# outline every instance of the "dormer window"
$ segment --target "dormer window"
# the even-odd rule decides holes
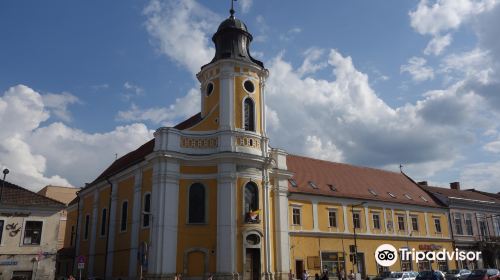
[[[428,202],[428,199],[421,195],[420,197],[423,201]]]
[[[408,194],[405,193],[404,195],[407,199],[412,200],[412,197]]]
[[[391,192],[387,192],[389,196],[393,197],[391,198],[396,198],[396,195]]]
[[[328,184],[329,189],[332,191],[337,191],[336,187],[334,185],[330,184]]]
[[[290,179],[288,180],[292,187],[297,188],[298,186],[297,181],[296,183],[295,179]]]
[[[372,195],[377,196],[378,195],[373,189],[369,188],[368,190]]]
[[[312,181],[310,181],[308,182],[310,186],[314,189],[318,189],[318,186]]]
[[[254,102],[251,98],[247,97],[244,101],[244,128],[247,131],[255,131],[255,107]]]

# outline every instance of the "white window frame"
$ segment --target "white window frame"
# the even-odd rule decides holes
[[[152,223],[152,217],[151,213],[152,203],[152,196],[150,191],[144,193],[142,198],[141,217],[141,228],[143,229],[150,228]],[[150,211],[148,212],[145,211],[145,206],[146,196],[149,195],[150,197],[149,206],[150,204]],[[145,216],[149,216],[149,223],[146,227],[144,224],[144,220]]]
[[[209,210],[208,206],[209,202],[209,189],[206,184],[205,184],[201,181],[195,181],[190,184],[187,188],[186,199],[186,215],[185,220],[187,225],[207,225],[209,222],[209,216],[208,212]],[[205,194],[205,198],[204,221],[199,223],[193,223],[189,221],[189,217],[190,199],[189,195],[191,187],[196,184],[201,184],[204,188]]]
[[[83,220],[83,240],[86,241],[89,239],[90,233],[91,222],[90,215],[89,213],[86,213]],[[86,226],[86,218],[89,217],[88,229]],[[87,232],[88,232],[87,236],[85,236]]]
[[[118,224],[119,226],[119,231],[120,233],[124,233],[127,232],[128,228],[128,226],[127,221],[129,217],[128,215],[129,205],[129,201],[127,200],[122,200],[121,204],[120,205],[120,219]],[[125,220],[125,228],[126,229],[122,230],[123,210],[123,205],[126,201],[127,205],[127,216]]]
[[[398,225],[398,229],[396,229],[400,232],[403,232],[407,230],[406,219],[404,215],[396,215],[397,223]],[[403,220],[403,224],[402,222],[403,227],[401,230],[400,223],[400,218],[404,219]]]
[[[106,208],[102,208],[101,211],[100,215],[101,219],[99,221],[99,236],[101,237],[105,237],[108,230],[107,223],[108,225],[108,215],[109,217],[108,209]],[[104,227],[104,234],[102,234],[102,229],[103,215],[102,215],[104,210],[106,210],[106,219]]]
[[[360,230],[364,227],[363,226],[361,215],[361,210],[354,209],[354,211],[352,213],[352,218],[353,228],[355,228]],[[354,214],[356,214],[360,217],[358,219],[359,223],[359,227],[356,227],[355,225]]]
[[[373,229],[377,230],[381,230],[382,228],[381,217],[379,212],[373,212],[372,215]],[[378,227],[375,226],[375,216],[377,216],[378,220]]]
[[[21,234],[20,246],[35,247],[42,246],[42,245],[44,242],[44,226],[46,222],[45,219],[35,218],[25,218],[23,221],[22,236]],[[25,231],[26,227],[26,223],[31,221],[40,222],[42,222],[42,233],[40,239],[40,243],[39,245],[33,244],[24,244]]]
[[[299,206],[292,206],[292,225],[295,226],[302,226],[302,214],[301,207]],[[298,210],[298,215],[299,223],[297,224],[295,223],[294,218],[295,214],[294,216],[294,210]]]
[[[440,217],[433,217],[434,223],[435,232],[439,234],[443,233],[442,232],[442,226]],[[439,223],[439,230],[438,232],[437,226]],[[438,221],[438,223],[435,222]]]
[[[328,210],[328,222],[329,228],[337,228],[338,226],[338,221],[337,217],[338,217],[337,213],[337,209],[331,208],[326,209]],[[335,224],[336,225],[332,226],[331,223],[330,214],[332,213],[333,213],[335,218]]]
[[[419,232],[420,227],[419,226],[419,220],[418,215],[410,215],[411,225],[412,228],[411,229],[412,232]],[[413,222],[415,218],[416,220],[417,229],[416,227],[415,229]]]

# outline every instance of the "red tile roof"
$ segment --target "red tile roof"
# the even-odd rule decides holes
[[[61,209],[65,207],[65,204],[55,200],[33,192],[24,188],[6,181],[4,186],[4,180],[0,180],[0,188],[3,184],[3,189],[2,194],[0,205],[12,205],[18,207],[18,206],[45,207],[55,207]]]
[[[155,141],[152,139],[135,150],[130,152],[114,161],[111,165],[100,174],[90,185],[96,183],[112,176],[120,172],[133,165],[143,161],[145,157],[154,151],[154,145]],[[198,113],[184,121],[174,126],[175,129],[182,130],[189,128],[196,124],[202,120],[201,113]]]
[[[500,200],[490,196],[477,192],[466,190],[459,190],[448,188],[437,187],[431,186],[421,186],[423,189],[435,194],[442,195],[448,198],[452,198],[453,197],[461,199],[467,199],[484,201],[500,203]]]
[[[297,188],[289,184],[289,191],[293,193],[299,193],[330,196],[335,197],[355,198],[363,200],[373,200],[436,207],[443,207],[424,191],[412,180],[404,174],[377,169],[332,162],[305,157],[294,155],[287,155],[287,164],[288,170],[294,173],[293,179],[297,182]],[[309,182],[313,182],[317,187],[316,189],[311,186]],[[329,185],[333,186],[337,191],[333,191]],[[396,196],[392,197],[389,192]],[[405,194],[412,198],[407,198]],[[371,189],[376,195],[372,194]]]

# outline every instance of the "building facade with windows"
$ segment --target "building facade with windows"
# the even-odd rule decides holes
[[[0,279],[54,279],[56,267],[56,254],[58,249],[59,229],[61,217],[61,211],[65,208],[65,204],[35,193],[16,185],[5,182],[0,200]],[[4,184],[1,179],[0,184]]]
[[[435,269],[445,271],[455,268],[454,262],[429,262],[401,261],[401,257],[391,268],[385,268],[377,265],[374,254],[377,246],[388,243],[397,248],[414,248],[422,251],[453,250],[448,223],[448,210],[437,202],[414,182],[404,174],[369,168],[330,162],[298,156],[288,155],[286,160],[288,171],[293,173],[293,177],[289,180],[289,228],[290,244],[289,259],[292,272],[300,276],[305,268],[311,275],[328,270],[330,275],[335,277],[340,273],[360,273],[360,277],[374,276],[383,270],[400,271],[417,271]]]
[[[446,210],[402,174],[350,166],[338,179],[336,171],[348,165],[328,163],[315,165],[316,160],[289,155],[283,150],[270,148],[266,132],[265,85],[269,73],[262,63],[250,55],[249,48],[252,37],[245,25],[232,14],[220,24],[212,39],[215,44],[215,57],[196,74],[200,84],[201,112],[173,127],[164,127],[157,129],[152,140],[115,161],[94,180],[79,192],[78,198],[69,206],[65,248],[74,251],[73,259],[81,256],[85,261],[84,276],[111,279],[136,279],[143,276],[149,279],[173,279],[178,273],[187,279],[200,279],[215,275],[217,279],[289,279],[290,273],[297,275],[304,269],[319,271],[321,266],[353,268],[349,261],[349,245],[353,243],[353,226],[357,227],[359,261],[365,274],[375,275],[377,270],[372,252],[378,245],[395,239],[398,246],[419,246],[427,250],[451,247]],[[350,205],[365,201],[366,205],[349,210]],[[362,181],[356,178],[375,173]],[[411,268],[413,264],[401,264]]]
[[[463,268],[474,269],[479,268],[500,267],[500,200],[496,198],[494,194],[489,196],[482,192],[467,190],[460,190],[460,182],[454,182],[450,184],[450,188],[444,188],[427,186],[427,182],[419,182],[422,188],[437,198],[449,208],[449,214],[455,248],[462,250],[482,251],[482,258],[478,261],[467,261],[459,262],[458,267]]]

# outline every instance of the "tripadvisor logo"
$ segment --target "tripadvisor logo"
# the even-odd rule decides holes
[[[399,254],[402,261],[408,261],[415,260],[416,264],[422,261],[445,261],[449,260],[462,261],[466,260],[471,261],[476,261],[480,259],[481,251],[463,251],[456,249],[453,251],[447,251],[445,248],[437,251],[419,251],[412,248],[410,251],[409,248],[400,248],[398,255],[398,250],[393,246],[389,244],[382,244],[375,250],[375,259],[378,264],[385,267],[392,266],[397,260]]]

